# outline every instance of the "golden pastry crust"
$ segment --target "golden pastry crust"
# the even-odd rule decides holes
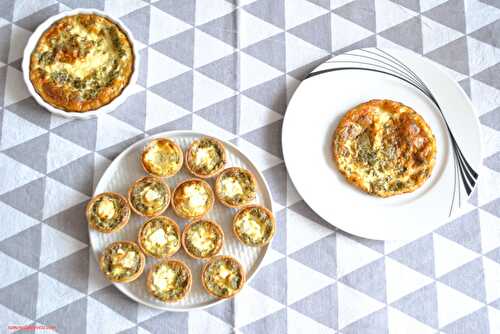
[[[150,270],[147,277],[147,291],[155,298],[164,302],[171,303],[180,301],[188,295],[192,286],[192,275],[188,266],[183,262],[179,260],[168,260],[155,264]]]
[[[108,18],[95,14],[78,14],[71,16],[66,16],[53,23],[41,36],[30,58],[30,79],[35,89],[44,101],[59,109],[72,112],[84,112],[97,109],[109,103],[119,95],[128,84],[132,74],[135,61],[131,42],[119,26]]]
[[[130,208],[126,198],[120,194],[113,192],[106,192],[97,195],[90,200],[86,207],[86,216],[89,226],[95,230],[105,233],[109,233],[117,231],[124,227],[128,223],[130,216]]]
[[[235,215],[233,219],[233,232],[239,241],[248,246],[259,247],[263,246],[269,243],[274,236],[276,228],[276,221],[272,212],[263,206],[257,205],[249,205],[239,210]]]
[[[174,175],[182,168],[183,162],[183,154],[182,150],[178,144],[172,140],[167,138],[159,138],[153,140],[146,145],[141,155],[141,164],[145,171],[153,176],[162,177],[169,177]]]
[[[224,205],[231,208],[237,208],[251,203],[256,197],[257,185],[255,177],[249,170],[239,167],[231,167],[223,170],[216,179],[215,186],[215,193],[220,202]]]
[[[146,221],[139,230],[138,235],[138,244],[142,251],[146,254],[159,259],[166,258],[174,255],[181,248],[181,233],[178,224],[170,218],[165,216],[157,216]]]
[[[232,297],[242,289],[246,281],[245,271],[239,261],[230,256],[215,256],[203,266],[201,277],[202,284],[205,290],[211,295],[220,299],[224,299]]]
[[[211,220],[203,219],[189,223],[185,226],[182,235],[182,244],[184,249],[188,255],[196,259],[206,259],[216,255],[222,248],[224,240],[224,233],[220,225]]]
[[[146,176],[135,181],[128,190],[128,199],[130,206],[134,212],[141,216],[148,217],[154,217],[163,213],[169,206],[171,197],[170,190],[167,184],[163,182],[160,178],[151,176]]]
[[[145,257],[138,246],[134,242],[126,241],[117,241],[107,246],[103,252],[99,260],[99,266],[105,277],[114,282],[128,283],[133,281],[139,277],[144,270],[145,264]]]
[[[194,220],[200,218],[209,212],[214,203],[214,194],[209,184],[201,179],[196,179],[187,179],[176,186],[173,192],[172,199],[172,208],[177,215],[182,218]]]
[[[436,148],[436,140],[430,128],[423,118],[411,108],[401,103],[389,100],[372,100],[361,104],[348,111],[341,120],[334,134],[332,146],[334,160],[341,174],[351,183],[365,192],[382,197],[387,197],[405,193],[412,192],[421,186],[430,176],[435,164]]]
[[[208,178],[219,174],[223,169],[226,163],[226,154],[224,145],[217,139],[210,137],[202,137],[192,142],[189,146],[186,153],[186,168],[194,175],[201,178]]]

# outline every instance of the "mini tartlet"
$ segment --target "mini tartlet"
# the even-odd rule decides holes
[[[215,256],[203,266],[201,277],[202,285],[209,294],[215,297],[222,299],[232,297],[242,289],[245,283],[245,273],[243,267],[235,258],[228,256]]]
[[[153,297],[161,301],[169,303],[176,302],[187,296],[191,289],[192,283],[192,275],[190,269],[184,262],[176,260],[169,260],[155,264],[150,270],[147,277],[147,290]]]
[[[201,178],[208,178],[216,175],[222,171],[226,163],[226,154],[224,145],[217,139],[210,137],[202,137],[192,142],[189,146],[186,153],[186,168],[194,175]]]
[[[224,233],[221,227],[216,222],[209,220],[203,219],[190,223],[185,226],[182,235],[182,244],[184,249],[188,255],[196,259],[205,259],[216,255],[222,248],[224,237]]]
[[[182,168],[183,162],[183,154],[182,150],[178,144],[172,140],[167,138],[159,138],[153,140],[146,145],[141,155],[141,163],[145,171],[153,176],[162,177],[169,177],[174,175]]]
[[[135,181],[128,190],[128,199],[132,210],[141,216],[150,217],[158,216],[166,210],[170,203],[170,190],[167,184],[163,182],[160,178],[150,176],[146,176]]]
[[[89,226],[97,231],[105,233],[109,233],[120,230],[122,228],[128,223],[130,216],[130,209],[127,201],[125,197],[115,192],[106,192],[97,195],[91,199],[87,205],[86,210],[86,215]]]
[[[110,280],[114,282],[120,282],[125,283],[133,281],[139,277],[144,270],[145,264],[145,257],[138,246],[134,242],[126,241],[117,241],[107,246],[100,257],[99,266],[104,275]]]
[[[146,254],[159,259],[169,257],[175,254],[181,248],[181,235],[179,227],[175,221],[165,216],[157,216],[146,221],[139,230],[138,237],[138,244],[142,251]]]
[[[257,187],[254,175],[246,169],[239,167],[231,167],[222,171],[217,178],[215,184],[215,193],[220,202],[226,206],[233,208],[237,208],[249,204],[255,200],[256,196],[256,189]]]
[[[188,179],[177,185],[172,194],[172,208],[177,215],[182,218],[194,220],[203,216],[212,208],[214,201],[214,194],[209,184],[203,180],[197,179]]]
[[[233,231],[238,240],[247,245],[256,247],[265,245],[271,241],[275,233],[275,218],[272,212],[263,206],[257,205],[251,205],[243,208],[236,213],[233,220]]]

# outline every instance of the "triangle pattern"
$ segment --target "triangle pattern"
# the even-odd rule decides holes
[[[455,242],[436,234],[433,235],[434,243],[435,267],[436,277],[440,277],[449,272],[476,258],[479,254],[469,250]]]
[[[72,302],[82,297],[83,294],[57,281],[42,273],[38,274],[38,282],[39,292],[38,301],[36,307],[36,317],[39,318]]]
[[[38,290],[38,272],[31,275],[8,286],[0,289],[0,303],[20,315],[33,320],[36,316],[36,309]]]
[[[478,210],[474,210],[466,214],[439,228],[436,232],[445,237],[459,243],[472,250],[479,253],[481,252],[480,233],[479,214]]]
[[[234,315],[235,327],[243,327],[267,316],[268,315],[285,308],[282,304],[250,287],[247,286],[235,300],[235,310]]]
[[[461,37],[431,52],[426,54],[426,56],[433,60],[458,72],[466,75],[469,71],[467,40],[466,37]],[[458,56],[451,58],[448,57],[453,54]]]
[[[41,248],[40,261],[40,267],[42,268],[71,254],[86,247],[86,245],[73,238],[50,227],[44,224],[43,223],[41,230],[41,244],[45,245]]]
[[[189,331],[194,333],[208,331],[206,332],[211,332],[225,334],[233,333],[232,326],[207,312],[203,311],[199,311],[195,312],[191,312],[188,319],[189,327]]]
[[[434,251],[432,235],[427,235],[412,242],[404,246],[389,254],[390,257],[411,268],[430,277],[434,277],[435,268],[434,263]]]
[[[119,314],[133,322],[137,322],[138,304],[126,296],[118,290],[115,286],[111,285],[101,290],[97,291],[92,294],[92,297],[96,300],[107,306],[114,311]]]
[[[87,309],[87,298],[82,298],[76,301],[58,309],[44,316],[38,320],[41,324],[51,325],[56,327],[58,331],[63,332],[70,332],[76,328],[86,328],[86,323]],[[71,321],[67,321],[67,319],[71,319]]]
[[[334,13],[331,14],[332,32],[332,50],[336,52],[354,44],[365,39],[370,36],[371,36],[375,33],[367,29],[362,26],[357,24]],[[349,31],[350,33],[345,33],[345,31]]]
[[[387,302],[391,303],[433,282],[430,278],[388,257],[385,258],[386,280]]]
[[[384,259],[382,258],[356,270],[340,278],[339,281],[352,288],[364,293],[381,302],[386,302],[386,281],[385,272],[386,274]]]
[[[336,238],[334,234],[331,234],[305,247],[290,255],[291,258],[321,273],[335,279],[337,270],[336,265],[336,259],[330,255],[336,253]]]
[[[435,328],[430,327],[414,318],[392,307],[388,307],[388,317],[389,333],[408,333],[413,331],[424,334],[432,334],[436,332]]]
[[[64,257],[44,267],[41,272],[72,288],[85,294],[87,293],[88,280],[87,280],[89,273],[89,248],[84,248],[68,256]]]
[[[339,282],[337,285],[338,289],[338,328],[341,330],[358,320],[363,318],[372,313],[383,308],[385,305],[372,298]]]
[[[285,22],[285,12],[283,9],[286,3],[282,0],[257,0],[251,4],[244,6],[245,11],[249,12],[257,17],[274,25],[281,28],[284,28]],[[280,13],[277,15],[273,15],[273,13]]]
[[[343,233],[336,233],[336,242],[337,250],[336,254],[337,258],[336,260],[337,264],[337,277],[340,278],[382,257],[381,254],[359,243],[352,238]]]
[[[3,277],[2,283],[0,285],[0,289],[10,285],[36,272],[31,268],[9,256],[2,252],[0,255],[0,263],[3,268],[9,268],[9,270],[5,270]]]
[[[464,6],[464,2],[459,0],[450,0],[442,4],[431,9],[422,14],[430,18],[455,30],[465,33],[466,29],[466,24]],[[450,12],[455,15],[449,15]]]
[[[118,332],[129,328],[135,325],[134,323],[117,313],[113,310],[102,304],[92,297],[88,297],[87,300],[88,306],[87,313],[87,317],[93,320],[87,322],[87,332],[92,333],[102,331],[108,333],[114,332]]]
[[[443,327],[456,320],[468,314],[473,312],[482,307],[481,303],[459,292],[458,291],[438,282],[436,285],[438,300],[438,314],[440,327]]]
[[[422,54],[423,50],[423,42],[421,33],[422,29],[422,21],[420,17],[414,17],[396,26],[390,28],[384,31],[380,32],[380,36],[381,36],[395,43],[411,50],[417,53]]]
[[[376,17],[372,14],[375,13],[375,1],[371,0],[356,0],[333,10],[334,13],[343,17],[346,19],[359,25],[370,31],[375,32],[376,28]]]
[[[287,295],[288,304],[292,304],[333,283],[334,280],[308,267],[303,265],[296,261],[290,258],[287,258],[287,274],[288,278],[287,283],[288,286],[287,291]],[[309,284],[303,284],[303,277],[307,277]]]
[[[21,144],[39,136],[47,132],[43,129],[8,110],[2,110],[3,116],[1,131],[2,129],[2,139],[0,143],[0,147],[4,150],[17,145]],[[17,129],[25,129],[24,131],[20,131]]]
[[[437,297],[436,284],[430,284],[408,295],[407,295],[395,302],[391,303],[391,306],[427,325],[436,328],[438,325],[438,319],[437,312],[438,308]]]
[[[36,219],[41,220],[43,215],[43,202],[39,201],[31,201],[30,198],[42,198],[45,190],[45,178],[40,178],[36,180],[21,186],[0,196],[1,201],[22,212]],[[24,169],[17,169],[17,172],[22,172]]]
[[[440,278],[439,281],[481,302],[485,301],[486,297],[483,266],[481,258],[479,258],[460,267]]]
[[[337,318],[334,316],[338,313],[337,306],[337,292],[336,285],[334,284],[326,287],[310,295],[303,299],[296,302],[289,307],[330,328],[337,328]],[[321,304],[322,306],[320,309],[316,306]]]
[[[298,334],[306,332],[311,332],[321,334],[332,334],[336,332],[334,330],[314,320],[310,317],[306,316],[299,312],[298,312],[291,308],[287,308],[287,327],[288,333],[294,334]]]
[[[39,223],[39,221],[8,205],[0,201],[0,210],[2,211],[2,215],[4,219],[2,228],[0,231],[0,241],[15,235],[22,231]]]

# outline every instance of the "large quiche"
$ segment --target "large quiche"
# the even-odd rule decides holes
[[[97,109],[109,103],[120,94],[129,82],[133,69],[134,59],[131,42],[121,28],[107,18],[96,14],[79,14],[71,16],[67,16],[55,22],[42,34],[30,58],[30,79],[37,93],[48,103],[57,108],[73,112],[84,112]]]
[[[422,185],[430,176],[435,163],[436,149],[436,140],[430,128],[423,118],[411,108],[401,103],[389,100],[371,100],[355,107],[347,112],[340,121],[333,138],[333,156],[339,170],[349,182],[366,192],[377,196],[386,197],[414,191]]]

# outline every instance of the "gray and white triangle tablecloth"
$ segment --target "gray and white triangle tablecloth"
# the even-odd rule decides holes
[[[500,1],[496,0],[165,0],[149,2],[138,0],[0,0],[0,333],[10,333],[9,325],[49,325],[60,333],[222,333],[229,332],[252,333],[500,333]],[[434,232],[406,242],[376,242],[338,232],[316,216],[298,195],[288,177],[281,150],[281,129],[287,101],[305,74],[332,54],[355,48],[375,45],[409,49],[440,64],[471,97],[482,127],[484,163],[478,187],[471,200],[468,212],[458,219],[441,224]],[[265,266],[237,298],[206,310],[187,313],[169,313],[147,308],[128,299],[102,277],[90,251],[84,208],[101,173],[119,152],[143,136],[167,130],[190,128],[209,132],[235,143],[256,162],[270,183],[277,209],[278,231]],[[29,95],[22,80],[20,63],[25,42],[37,25],[52,14],[79,6],[96,7],[121,18],[135,35],[141,58],[139,80],[133,95],[115,111],[98,119],[73,121],[53,116],[39,107]]]

